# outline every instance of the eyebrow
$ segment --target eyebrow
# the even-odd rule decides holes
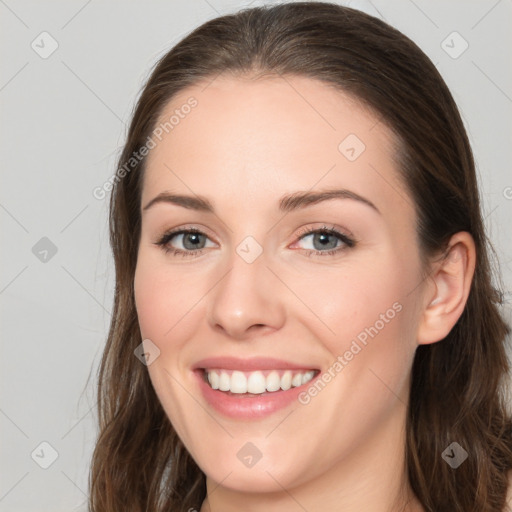
[[[345,189],[330,189],[321,191],[301,191],[282,196],[279,201],[279,210],[282,212],[289,212],[307,207],[324,201],[336,199],[351,199],[362,203],[370,207],[380,214],[378,208],[369,200],[352,191]],[[210,201],[205,197],[196,195],[192,196],[162,192],[150,201],[143,208],[144,212],[156,204],[163,203],[173,204],[179,206],[189,209],[210,213],[214,213],[214,208]]]

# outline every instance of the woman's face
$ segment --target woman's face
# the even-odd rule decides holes
[[[371,459],[376,471],[385,471],[400,452],[411,368],[424,295],[413,203],[399,179],[393,156],[391,133],[377,118],[341,92],[313,79],[293,77],[256,80],[220,77],[182,91],[167,107],[161,121],[174,120],[157,133],[149,153],[141,200],[142,228],[135,279],[135,294],[139,324],[146,351],[155,356],[147,367],[157,395],[182,442],[208,477],[231,489],[263,492],[299,486],[326,474],[360,476]],[[325,191],[339,191],[328,196],[313,198]]]

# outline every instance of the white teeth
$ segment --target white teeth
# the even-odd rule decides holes
[[[219,375],[215,372],[210,372],[208,375],[208,380],[213,390],[214,389],[218,389],[219,387],[219,383],[220,379]]]
[[[308,382],[312,379],[314,375],[314,371],[307,371],[302,377],[302,384],[304,384]]]
[[[292,372],[290,371],[286,371],[283,375],[281,379],[281,383],[280,386],[283,390],[287,390],[291,388],[292,384]]]
[[[261,371],[257,371],[251,373],[248,379],[247,386],[247,392],[254,394],[258,394],[262,393],[266,391],[266,379]]]
[[[247,372],[235,371],[230,372],[223,370],[206,370],[207,379],[212,389],[218,389],[221,391],[229,391],[236,394],[243,394],[247,393],[256,394],[261,394],[265,392],[274,392],[280,390],[288,390],[292,387],[296,387],[304,384],[310,381],[315,375],[315,371],[311,370],[303,372],[287,370],[280,373],[274,370],[269,372],[266,378],[262,371]]]
[[[266,381],[266,389],[268,392],[272,392],[276,391],[280,389],[280,379],[279,375],[277,371],[273,371],[267,376]]]
[[[231,378],[231,382],[230,391],[233,393],[247,393],[247,378],[242,372],[238,371],[233,371]]]
[[[229,391],[231,386],[230,377],[227,373],[223,372],[220,374],[219,383],[219,387],[218,389],[222,391]]]
[[[302,385],[302,374],[298,373],[299,374],[295,374],[292,379],[292,386],[295,387]]]

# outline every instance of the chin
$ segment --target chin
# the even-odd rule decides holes
[[[212,452],[206,457],[201,457],[196,460],[204,474],[214,482],[219,483],[224,487],[236,491],[246,493],[256,493],[281,491],[285,488],[292,488],[304,482],[307,478],[308,466],[300,464],[300,460],[284,458],[274,447],[269,447],[267,452],[273,454],[270,458],[262,454],[259,459],[256,452],[252,452],[253,448],[247,443],[243,449],[238,448],[239,442],[235,450],[228,449],[212,457]],[[288,446],[287,455],[293,454],[295,450]],[[254,453],[253,459],[247,458],[250,453]]]

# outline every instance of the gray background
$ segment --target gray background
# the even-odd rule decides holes
[[[0,296],[2,336],[0,413],[0,511],[59,511],[85,510],[88,465],[96,433],[95,375],[108,329],[113,289],[113,265],[109,250],[107,224],[107,200],[96,200],[91,193],[113,174],[133,104],[153,62],[192,29],[208,19],[260,2],[216,0],[140,1],[73,0],[65,2],[0,0],[0,40],[1,167],[0,212],[1,234]],[[477,162],[487,228],[500,260],[504,289],[512,290],[510,219],[512,210],[511,135],[512,94],[511,43],[512,0],[484,1],[375,0],[366,2],[344,2],[385,19],[414,40],[432,58],[451,89],[464,117]],[[508,291],[505,312],[510,319],[512,298]],[[59,47],[48,56],[53,44]]]

